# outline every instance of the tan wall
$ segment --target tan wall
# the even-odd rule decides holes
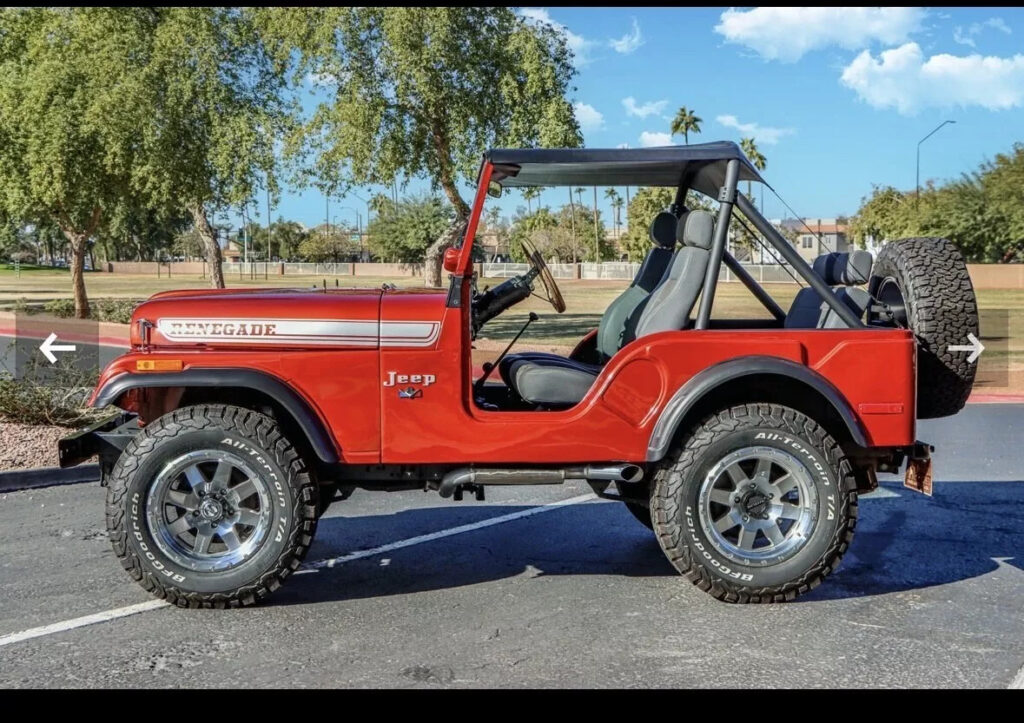
[[[100,271],[110,271],[114,273],[152,275],[156,276],[158,271],[156,262],[111,262],[105,265],[100,264]],[[205,265],[203,262],[175,262],[171,264],[159,264],[159,273],[161,277],[168,275],[168,266],[173,279],[173,274],[194,275],[198,276],[203,274]]]
[[[982,289],[1024,289],[1024,264],[969,264],[968,269],[975,288]],[[423,266],[418,264],[362,263],[346,264],[353,276],[398,277],[407,276],[418,277],[423,275]],[[100,269],[125,274],[157,275],[157,262],[112,262]],[[204,274],[204,264],[200,262],[176,262],[170,265],[171,279],[176,275],[198,277]],[[168,273],[168,265],[160,264],[159,275],[164,278]],[[279,264],[274,263],[269,267],[272,274],[281,272]],[[262,263],[257,268],[262,275]]]
[[[1024,289],[1024,264],[969,264],[968,268],[974,288],[982,289]]]

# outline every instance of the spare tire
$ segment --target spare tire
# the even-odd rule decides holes
[[[968,362],[969,352],[949,350],[949,346],[969,344],[968,335],[979,335],[979,322],[976,298],[963,256],[954,244],[945,238],[923,237],[899,240],[887,244],[881,249],[875,262],[868,289],[872,297],[888,307],[888,312],[874,313],[868,319],[875,323],[884,323],[910,328],[918,340],[917,376],[917,414],[919,418],[935,418],[953,415],[964,407],[976,377],[977,363]]]

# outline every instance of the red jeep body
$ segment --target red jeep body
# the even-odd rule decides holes
[[[929,450],[915,439],[918,340],[905,322],[907,303],[887,276],[877,294],[848,288],[868,281],[871,267],[848,254],[829,254],[822,274],[808,265],[736,188],[761,177],[734,143],[647,149],[507,149],[486,155],[462,242],[444,255],[449,289],[194,290],[158,293],[134,310],[130,351],[104,369],[90,404],[119,407],[126,412],[59,442],[61,465],[70,467],[97,453],[108,490],[109,530],[116,552],[145,588],[180,605],[245,605],[265,597],[300,564],[327,504],[354,489],[433,489],[456,500],[494,484],[546,484],[585,479],[601,497],[624,502],[638,521],[654,531],[674,567],[717,598],[735,602],[788,600],[811,588],[833,570],[852,539],[858,491],[876,487],[876,471],[896,472],[908,458],[908,479],[930,491]],[[478,293],[472,247],[486,198],[507,186],[656,185],[676,188],[675,202],[650,223],[653,246],[636,277],[569,357],[505,353],[478,375],[471,360],[472,340],[487,321],[529,296],[538,277],[557,312],[566,308],[543,257],[526,241],[529,271]],[[727,232],[735,205],[807,284],[786,313],[727,251]],[[730,269],[774,318],[757,320],[713,319],[711,311],[722,264]],[[691,189],[719,201],[719,213],[685,207]]]
[[[294,391],[326,432],[338,463],[358,465],[391,464],[461,465],[529,463],[648,462],[666,449],[656,433],[672,400],[704,375],[709,382],[699,391],[712,394],[718,385],[734,386],[744,377],[778,375],[805,385],[804,395],[825,397],[847,426],[847,438],[864,448],[911,446],[915,441],[915,341],[909,329],[719,329],[666,331],[632,341],[607,364],[581,403],[564,411],[485,411],[473,403],[470,328],[471,252],[492,171],[486,162],[454,274],[463,278],[458,304],[446,303],[450,294],[438,289],[396,290],[194,290],[158,293],[135,310],[131,352],[114,361],[103,373],[92,401],[128,374],[139,391],[120,401],[121,408],[139,413],[143,423],[175,407],[183,390],[180,386],[148,387],[169,370],[247,370],[261,373]],[[708,370],[745,360],[752,363],[744,373],[716,376]],[[416,396],[398,395],[399,388],[413,387]]]

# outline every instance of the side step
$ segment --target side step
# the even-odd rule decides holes
[[[475,491],[482,486],[499,485],[561,484],[567,480],[598,480],[636,482],[642,480],[644,473],[642,468],[635,464],[618,464],[544,469],[507,469],[466,467],[453,470],[444,475],[437,490],[441,497],[448,498],[465,488]]]

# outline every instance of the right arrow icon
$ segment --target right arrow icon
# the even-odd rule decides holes
[[[974,363],[985,349],[984,345],[980,341],[973,333],[968,333],[968,340],[971,344],[961,345],[948,345],[948,351],[971,352],[967,359],[969,363]]]

